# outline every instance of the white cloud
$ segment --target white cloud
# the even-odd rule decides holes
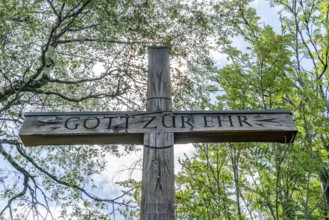
[[[282,32],[281,31],[281,27],[279,19],[278,13],[280,9],[279,7],[273,7],[271,1],[272,0],[266,0],[268,1],[262,0],[254,0],[251,4],[250,6],[254,7],[256,9],[257,13],[261,18],[261,23],[262,21],[263,25],[268,25],[272,26],[274,31],[278,33]]]
[[[107,166],[105,170],[99,175],[95,175],[94,178],[95,184],[100,187],[105,191],[119,190],[118,186],[114,184],[114,182],[128,180],[126,179],[132,178],[136,180],[141,180],[142,176],[141,166],[142,150],[138,151],[124,156],[118,157],[114,155],[108,155],[106,159],[107,161]],[[175,168],[175,173],[177,173],[181,168],[178,162],[178,158],[185,158],[184,154],[191,157],[195,153],[195,149],[192,144],[178,144],[174,146]],[[137,146],[141,149],[142,149],[142,146]],[[121,150],[123,150],[123,146]]]
[[[218,67],[222,67],[226,65],[228,61],[227,59],[227,55],[222,53],[218,51],[212,51],[211,54],[212,59],[213,57],[213,61],[214,61],[216,66]]]
[[[174,146],[174,150],[175,164],[175,171],[176,175],[181,169],[181,166],[178,161],[179,158],[183,159],[186,157],[183,155],[188,155],[186,156],[190,157],[196,152],[194,147],[193,144],[178,144]]]

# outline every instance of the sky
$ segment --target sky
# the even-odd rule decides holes
[[[121,158],[117,158],[113,156],[108,156],[109,165],[106,169],[102,175],[96,178],[104,190],[113,187],[113,191],[115,188],[112,181],[117,179],[123,180],[131,175],[128,171],[121,174],[119,178],[115,176],[115,171],[121,168],[127,167],[131,162],[142,157],[142,150],[134,155],[128,155]],[[265,0],[255,0],[251,5],[256,8],[257,13],[261,18],[264,23],[269,25],[273,27],[275,32],[280,32],[280,27],[279,20],[277,15],[278,9],[270,6],[269,1]],[[192,144],[185,145],[174,145],[175,165],[175,174],[182,168],[178,162],[178,158],[184,158],[184,153],[188,156],[192,156],[195,150]],[[213,56],[217,66],[224,66],[227,62],[226,56],[217,52],[213,52],[212,55]],[[235,46],[244,48],[245,45],[241,38],[234,41]],[[141,170],[137,170],[132,176],[140,181],[142,175]],[[126,219],[118,214],[116,216],[116,220],[133,220],[133,218],[129,219]]]
[[[132,173],[129,168],[133,165],[131,164],[135,162],[142,158],[142,146],[139,146],[140,151],[123,156],[119,158],[115,156],[111,155],[106,155],[106,160],[108,161],[106,169],[99,175],[94,176],[95,183],[98,187],[98,191],[94,191],[94,194],[99,195],[104,198],[112,198],[120,194],[120,188],[113,182],[121,181],[129,178],[133,178],[137,180],[141,180],[142,173],[140,169],[135,169]],[[264,22],[264,24],[268,24],[272,26],[276,32],[280,32],[280,26],[279,21],[277,15],[277,8],[270,7],[269,0],[255,0],[252,4],[256,9],[258,14]],[[187,144],[183,145],[174,145],[175,169],[175,174],[182,168],[178,162],[179,158],[184,158],[184,155],[192,156],[195,151],[192,144]],[[224,66],[227,62],[226,56],[216,52],[213,52],[214,59],[217,63],[217,66]],[[243,47],[245,46],[242,40],[238,38],[234,40],[234,44],[238,47]],[[10,167],[3,161],[0,161],[0,167],[5,169]],[[116,213],[115,220],[127,220],[118,213]],[[119,173],[118,170],[126,170]],[[0,200],[0,208],[2,206]],[[133,220],[133,218],[129,218],[129,220]]]

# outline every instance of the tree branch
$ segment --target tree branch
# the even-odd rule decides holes
[[[27,191],[28,186],[28,182],[29,178],[33,177],[23,168],[17,164],[11,155],[4,150],[3,145],[1,142],[0,147],[0,154],[2,154],[12,166],[22,174],[24,175],[23,188],[20,192],[9,199],[6,206],[1,210],[0,215],[1,216],[2,216],[7,208],[11,209],[11,203],[18,198],[19,198],[25,195]]]
[[[75,102],[77,103],[88,99],[95,98],[105,98],[107,97],[114,98],[123,94],[124,94],[125,90],[125,89],[122,91],[116,91],[115,93],[111,94],[102,93],[91,95],[93,94],[89,95],[79,98],[75,98],[69,97],[61,93],[57,92],[49,91],[45,91],[37,89],[28,89],[30,90],[26,90],[34,93],[41,94],[50,95],[54,95],[59,97],[63,99],[71,102]]]
[[[87,79],[73,80],[63,80],[51,78],[50,78],[46,81],[50,82],[64,84],[78,84],[87,82],[91,82],[100,80],[106,77],[111,75],[113,72],[120,71],[119,69],[115,69],[115,70],[108,71],[107,73],[103,74],[99,77],[91,78]]]
[[[19,143],[17,143],[16,146],[19,153],[26,159],[38,170],[43,173],[55,182],[61,185],[68,186],[66,187],[74,188],[78,190],[82,193],[84,194],[91,199],[92,199],[99,202],[103,202],[114,203],[120,205],[126,205],[126,204],[118,202],[115,201],[123,197],[127,193],[122,194],[122,195],[117,197],[113,199],[103,199],[95,196],[86,191],[85,189],[75,184],[71,184],[59,179],[55,176],[48,172],[37,164],[32,158],[26,154]]]
[[[80,39],[74,39],[58,40],[57,39],[56,44],[60,44],[75,43],[95,42],[100,43],[105,43],[122,44],[128,45],[137,44],[155,44],[155,42],[143,41],[119,41],[115,40],[97,39],[87,38],[84,38]]]

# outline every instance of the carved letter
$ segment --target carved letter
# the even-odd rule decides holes
[[[125,129],[128,129],[129,127],[129,123],[128,119],[129,121],[129,117],[127,114],[126,116],[122,116],[119,118],[125,118]],[[135,116],[131,116],[132,118]]]
[[[230,124],[230,127],[234,127],[232,119],[232,116],[228,116]]]
[[[157,117],[155,116],[150,116],[151,118],[144,126],[143,128],[157,128],[157,126],[153,127],[146,127]]]
[[[204,116],[204,127],[214,127],[213,120],[211,116],[210,115],[210,119],[212,120],[207,120],[207,117],[209,117],[209,116]],[[207,124],[210,123],[212,124]]]
[[[104,117],[105,119],[108,118],[109,119],[109,123],[107,129],[111,129],[112,125],[112,120],[113,118],[117,118],[119,116],[114,116],[116,117]]]
[[[186,128],[185,125],[186,122],[191,128],[194,128],[193,124],[191,124],[191,120],[190,116],[181,116],[181,121],[182,125],[181,128]]]
[[[238,116],[238,120],[239,120],[240,127],[244,126],[243,125],[242,123],[244,123],[250,126],[251,127],[253,126],[247,122],[247,117],[245,116]],[[242,117],[243,119],[244,120],[241,119]]]
[[[166,125],[165,120],[166,122],[165,118],[168,116],[169,116],[171,115],[166,115],[168,114],[162,116],[162,126],[168,128],[176,128],[175,117],[177,116],[171,116],[172,119],[172,125],[170,126]]]
[[[89,129],[94,129],[98,127],[100,123],[100,122],[99,118],[95,117],[89,117],[84,120],[84,125],[83,123],[84,128]],[[89,120],[96,120],[96,124],[95,125],[91,125],[87,123]]]
[[[221,118],[221,116],[217,116],[218,126],[218,127],[222,127]]]
[[[81,118],[79,117],[70,117],[72,118],[68,118],[65,122],[65,126],[64,124],[65,128],[66,128],[70,130],[74,130],[77,129],[80,124],[79,119]],[[69,123],[71,122],[71,119],[77,119],[73,121],[73,125],[74,125],[73,127],[69,127]]]

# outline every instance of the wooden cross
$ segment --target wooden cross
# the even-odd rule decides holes
[[[29,113],[25,113],[25,120],[19,135],[26,146],[49,145],[96,144],[144,144],[142,187],[141,220],[175,220],[174,183],[174,143],[211,142],[270,142],[293,143],[297,130],[290,111],[172,111],[172,104],[169,59],[169,47],[148,47],[148,84],[146,112],[93,112]]]

